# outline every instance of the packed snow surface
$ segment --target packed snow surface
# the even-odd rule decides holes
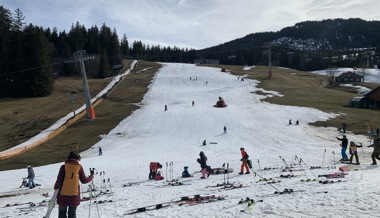
[[[338,168],[344,164],[332,162],[341,159],[339,141],[334,137],[342,137],[335,127],[320,128],[308,124],[329,119],[339,115],[324,112],[311,108],[274,105],[261,100],[273,96],[284,96],[280,93],[257,88],[259,81],[247,79],[240,81],[237,76],[222,72],[217,68],[199,67],[189,64],[165,64],[163,68],[156,74],[141,104],[141,108],[125,119],[90,149],[82,153],[81,164],[88,175],[90,166],[98,171],[93,181],[99,192],[104,184],[112,195],[99,195],[97,201],[113,201],[96,205],[93,201],[83,201],[77,210],[77,217],[98,217],[102,217],[259,217],[379,217],[379,206],[380,192],[378,186],[380,178],[380,169],[376,166],[371,166],[372,161],[370,157],[372,149],[367,147],[370,143],[368,137],[352,134],[348,129],[347,136],[348,140],[363,144],[364,148],[359,148],[360,165],[357,171],[349,171],[345,178],[329,179],[335,183],[321,184],[319,175],[339,172]],[[53,187],[60,167],[65,160],[60,163],[34,168],[36,176],[35,182],[42,185],[34,189],[20,188],[21,179],[27,175],[27,168],[0,172],[0,207],[0,217],[44,217],[47,206],[29,208],[28,204],[18,205],[13,204],[32,202],[36,204],[48,199],[43,193],[53,194]],[[183,205],[173,204],[158,210],[152,210],[131,215],[124,215],[128,211],[137,208],[180,199],[183,195],[191,197],[198,194],[204,196],[210,195],[225,196],[224,200],[194,205]],[[220,167],[227,162],[234,172],[227,174],[212,175],[205,179],[200,179],[200,167],[196,160],[199,156],[200,151],[204,152],[211,167]],[[250,175],[239,175],[241,162],[240,147],[244,147],[253,163],[253,168]],[[157,181],[148,181],[149,165],[150,161],[159,162],[163,165],[162,172],[165,180]],[[252,210],[241,212],[247,205],[238,205],[239,200],[246,197],[263,201],[255,204]],[[219,187],[211,187],[224,182],[243,184],[242,188],[224,190]],[[178,178],[185,185],[179,186],[167,186],[165,179]],[[194,178],[180,178],[184,166],[188,166]],[[220,96],[228,106],[224,108],[213,107]],[[259,180],[263,178],[273,178],[281,181],[272,185]],[[294,166],[295,172],[282,172],[286,165]],[[290,188],[295,192],[288,194],[273,194]],[[57,217],[58,211],[56,206],[51,217]],[[103,156],[98,156],[99,145],[103,150]],[[81,186],[83,192],[88,189],[88,184]],[[122,186],[132,182],[140,182],[127,187]],[[295,175],[289,178],[281,178],[280,175]],[[227,134],[223,134],[223,126],[227,126]],[[324,167],[311,170],[312,165]],[[203,140],[207,141],[207,146],[201,146]],[[317,181],[301,182],[308,179]],[[293,124],[287,124],[291,118]],[[300,125],[294,125],[299,119]],[[276,169],[262,170],[269,167]],[[90,196],[87,191],[83,196]],[[165,104],[169,110],[164,111]],[[8,204],[15,206],[4,207]],[[10,197],[4,195],[15,195]]]

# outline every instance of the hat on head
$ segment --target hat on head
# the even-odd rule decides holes
[[[240,150],[244,150],[243,146],[242,148],[241,146]]]
[[[75,151],[71,151],[69,154],[67,159],[72,159],[81,160],[81,158],[79,154]]]
[[[31,165],[28,165],[27,168],[31,168]]]
[[[187,165],[186,167],[185,165],[184,169],[188,169]]]
[[[352,145],[356,144],[352,141],[350,141],[350,144]]]
[[[343,135],[343,138],[346,138],[346,135]]]

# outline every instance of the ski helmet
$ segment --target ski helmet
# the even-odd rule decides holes
[[[352,141],[350,141],[350,144],[352,145],[356,144]]]

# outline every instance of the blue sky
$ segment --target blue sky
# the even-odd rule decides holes
[[[0,0],[0,4],[13,12],[19,7],[26,18],[26,23],[30,23],[47,28],[57,27],[58,31],[69,30],[72,24],[78,21],[88,29],[93,25],[100,27],[104,22],[108,26],[116,29],[120,39],[125,33],[130,43],[136,40],[140,40],[144,43],[150,45],[174,46],[200,49],[220,44],[255,32],[276,31],[288,26],[292,26],[298,22],[309,20],[318,20],[338,18],[360,18],[366,20],[380,20],[380,4],[375,0],[269,0],[265,1],[259,0],[134,0],[78,0],[74,1],[66,0]]]

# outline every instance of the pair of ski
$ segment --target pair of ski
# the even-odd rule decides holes
[[[324,184],[328,184],[337,183],[344,182],[346,181],[340,180],[335,181],[331,180],[320,180],[319,183]]]
[[[344,173],[338,172],[340,173],[334,173],[326,174],[318,175],[318,177],[333,178],[345,178],[345,175],[348,175],[348,173]]]
[[[180,200],[170,201],[162,203],[146,206],[133,209],[129,210],[124,213],[124,215],[131,215],[144,212],[155,210],[157,210],[168,207],[174,204],[182,205],[189,204],[192,202],[194,206],[196,204],[193,202],[197,202],[199,203],[202,201],[207,201],[204,199],[208,199],[208,200],[216,198],[221,198],[214,195],[204,196],[203,197],[199,195],[193,195],[195,196],[191,198],[187,196],[181,197]]]
[[[198,196],[195,198],[188,200],[189,201],[179,203],[179,206],[187,205],[192,206],[205,203],[211,203],[217,201],[223,200],[226,198],[222,196],[209,195],[211,196],[203,196],[205,197]]]
[[[229,185],[226,185],[213,190],[211,191],[226,191],[236,189],[249,187],[250,186],[246,186],[242,184],[238,184],[234,185],[233,184]]]
[[[263,202],[263,200],[255,200],[248,197],[244,198],[246,199],[241,199],[237,204],[227,207],[222,208],[225,209],[229,209],[242,205],[246,205],[247,207],[245,209],[241,210],[242,212],[248,210],[246,209],[251,209],[253,208],[253,204],[260,202]]]

